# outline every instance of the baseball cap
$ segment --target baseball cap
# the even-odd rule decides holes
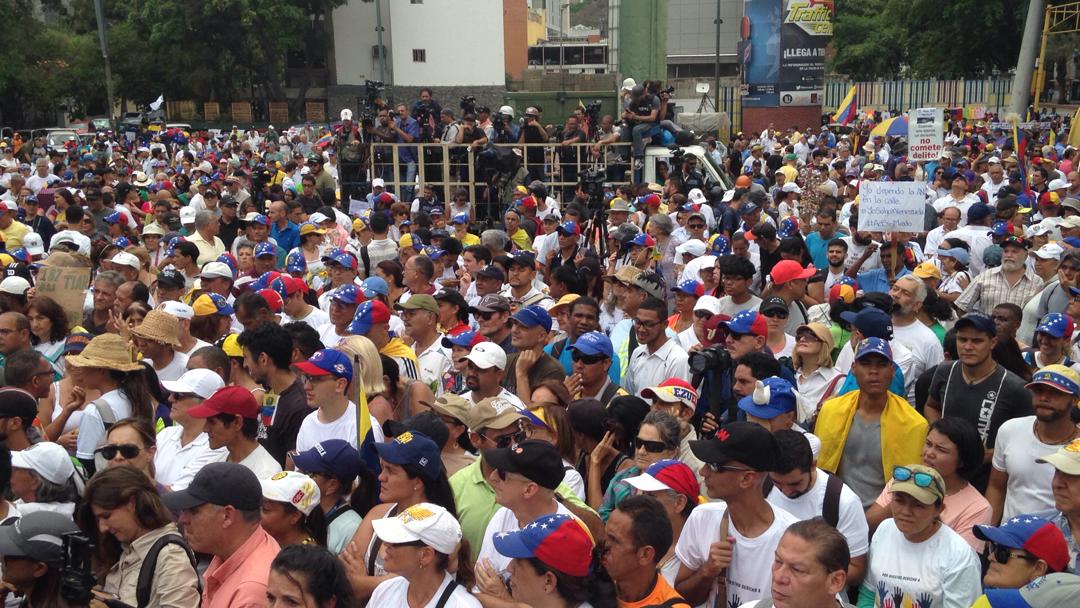
[[[267,303],[273,313],[277,314],[282,312],[284,307],[284,300],[279,292],[269,288],[263,288],[254,292],[258,295]]]
[[[502,397],[493,397],[480,400],[469,410],[467,424],[470,430],[476,432],[486,428],[501,429],[508,427],[524,417],[523,412],[512,402]]]
[[[674,459],[663,459],[649,465],[645,471],[637,476],[626,478],[626,482],[633,487],[645,492],[669,490],[674,491],[687,497],[691,503],[701,502],[700,485],[694,472],[689,466],[680,460]]]
[[[1074,327],[1073,321],[1071,317],[1064,313],[1049,313],[1044,316],[1035,330],[1035,334],[1044,333],[1056,338],[1071,337],[1073,333]]]
[[[565,307],[569,306],[582,296],[580,295],[582,294],[568,293],[559,298],[559,300],[548,309],[548,314],[556,314]],[[457,293],[455,292],[443,292],[446,293]]]
[[[843,283],[838,282],[830,287],[827,300],[830,304],[838,300],[843,300],[846,304],[850,304],[855,301],[857,288],[858,287]]]
[[[287,255],[286,260],[286,271],[290,273],[299,273],[306,272],[307,268],[306,260],[300,251],[295,251]]]
[[[498,294],[489,294],[484,296],[475,306],[471,307],[470,311],[473,315],[479,312],[508,312],[510,309],[510,302],[506,297]]]
[[[25,235],[22,240],[22,245],[31,256],[39,256],[45,253],[42,237],[37,233],[31,232]]]
[[[328,439],[316,444],[311,448],[293,456],[293,462],[297,469],[308,474],[317,473],[325,473],[341,480],[353,480],[365,467],[358,450],[347,441],[340,439]]]
[[[714,296],[710,295],[704,295],[696,302],[693,308],[694,312],[701,311],[705,311],[710,313],[715,316],[720,313],[721,307],[720,300]]]
[[[451,393],[445,393],[437,398],[431,406],[432,410],[438,414],[459,420],[462,424],[466,424],[469,418],[469,413],[473,406],[472,402],[459,395]]]
[[[470,220],[469,215],[464,213],[460,213],[462,214],[457,214],[452,217],[451,224],[468,224]]]
[[[982,220],[984,218],[989,216],[993,213],[993,209],[985,203],[980,202],[974,204],[968,209],[967,218],[969,222]]]
[[[412,233],[406,233],[401,236],[398,242],[399,249],[410,248],[410,247],[418,251],[422,250],[423,243],[419,237]],[[403,226],[412,223],[407,220],[401,224]]]
[[[376,276],[372,276],[364,280],[361,286],[364,296],[370,299],[374,298],[375,295],[380,295],[389,296],[389,286],[383,278]]]
[[[644,291],[651,296],[663,300],[666,296],[662,278],[655,272],[648,271],[638,274],[633,280],[631,285]]]
[[[25,295],[26,293],[31,287],[30,283],[24,278],[17,276],[9,276],[0,281],[0,292],[16,295]]]
[[[640,391],[641,397],[645,399],[654,399],[669,403],[679,403],[691,409],[696,407],[698,395],[690,383],[680,378],[669,378],[658,386],[645,388]]]
[[[915,276],[921,279],[925,279],[929,278],[936,279],[940,279],[942,275],[940,269],[932,261],[926,261],[916,266],[912,273]]]
[[[262,488],[258,479],[253,471],[244,465],[228,462],[214,462],[206,465],[195,475],[191,483],[186,489],[165,494],[162,498],[166,506],[172,511],[189,510],[208,503],[220,506],[232,506],[241,511],[254,511],[260,508],[262,497]],[[250,395],[248,389],[242,389]]]
[[[907,494],[924,504],[933,504],[945,498],[945,484],[942,477],[934,468],[919,464],[893,467],[891,492]]]
[[[66,484],[76,472],[67,450],[58,444],[51,442],[40,442],[25,449],[11,452],[11,468],[31,470],[45,479],[55,484],[60,485]]]
[[[310,376],[326,376],[330,375],[348,380],[352,380],[353,368],[348,356],[341,352],[333,349],[320,349],[305,361],[300,362],[293,365],[299,371]]]
[[[626,265],[616,271],[615,275],[608,278],[619,282],[625,286],[632,285],[637,276],[643,273],[641,269],[634,266]]]
[[[1020,248],[1026,250],[1030,247],[1030,243],[1025,238],[1014,235],[1009,235],[1001,242],[1000,246],[1003,248],[1011,246]],[[1078,222],[1078,227],[1080,227],[1080,222]]]
[[[59,567],[64,563],[63,536],[69,533],[77,533],[81,531],[70,516],[50,511],[33,511],[16,520],[10,525],[0,527],[0,554],[5,556],[25,558]]]
[[[865,337],[891,339],[893,331],[891,317],[883,311],[873,306],[869,306],[857,312],[851,311],[845,311],[840,314],[841,319],[856,327]]]
[[[488,339],[479,332],[470,329],[451,335],[447,335],[442,338],[442,344],[444,348],[450,348],[457,346],[470,349],[477,344]]]
[[[332,292],[330,298],[339,302],[346,304],[358,304],[366,301],[360,286],[350,282],[340,286]]]
[[[1048,385],[1062,392],[1068,393],[1076,396],[1080,396],[1080,375],[1070,367],[1059,364],[1053,364],[1041,368],[1034,373],[1032,377],[1032,381],[1025,386],[1029,389],[1038,384]]]
[[[937,253],[938,257],[952,257],[958,262],[966,266],[970,265],[970,253],[965,249],[958,247],[954,247],[949,249],[939,249]]]
[[[1045,561],[1052,571],[1061,572],[1068,566],[1070,559],[1069,547],[1061,530],[1051,522],[1043,518],[1030,515],[1019,515],[1004,522],[1001,526],[975,525],[972,531],[975,537],[1001,546],[1024,550],[1036,557]]]
[[[427,479],[436,480],[442,471],[442,464],[439,446],[428,436],[418,431],[406,431],[394,437],[393,441],[374,444],[381,459],[389,463],[403,466],[408,465],[415,466]]]
[[[224,297],[216,293],[204,293],[194,300],[191,307],[195,316],[208,316],[213,315],[226,316],[230,316],[235,313],[233,308]]]
[[[270,222],[266,216],[262,214],[254,212],[246,214],[242,221],[250,223],[256,223],[265,225],[269,226]]]
[[[787,412],[794,411],[796,406],[796,394],[790,382],[782,378],[774,376],[757,381],[753,393],[740,399],[738,403],[739,408],[751,416],[761,419],[770,420]]]
[[[511,255],[511,265],[518,265],[530,268],[535,268],[536,259],[533,253],[520,250]]]
[[[570,220],[564,222],[558,226],[557,231],[560,235],[569,236],[577,236],[581,234],[580,226],[574,221]]]
[[[774,284],[781,285],[790,281],[800,279],[807,279],[813,276],[817,272],[812,263],[808,268],[803,268],[799,262],[792,260],[782,260],[777,262],[771,271],[770,276]]]
[[[158,273],[156,280],[158,284],[167,288],[178,289],[184,288],[186,285],[185,277],[178,271],[174,269],[164,269]],[[170,301],[162,304],[168,304],[176,301]],[[185,318],[191,318],[190,316]]]
[[[730,239],[726,236],[717,234],[710,237],[710,243],[709,250],[712,255],[726,255],[731,253],[731,248]]]
[[[506,365],[506,355],[503,349],[499,345],[492,342],[482,342],[473,346],[471,351],[465,358],[481,369],[489,369],[493,367],[500,369],[505,369]]]
[[[770,471],[775,469],[779,453],[779,448],[773,435],[762,426],[750,422],[736,421],[724,425],[709,439],[693,440],[689,442],[692,453],[704,463],[722,465],[732,461],[738,461],[757,471]]]
[[[410,296],[407,300],[398,303],[394,305],[395,310],[423,310],[437,314],[439,311],[438,304],[433,296],[425,294],[415,294]]]
[[[1064,254],[1064,249],[1056,243],[1047,243],[1035,251],[1034,254],[1040,258],[1045,259],[1053,259],[1060,260]]]
[[[320,504],[321,495],[318,487],[312,478],[305,474],[294,471],[281,471],[266,479],[260,480],[263,498],[267,500],[289,504],[305,515],[310,515],[314,508]]]
[[[0,389],[0,416],[5,418],[16,417],[32,420],[37,416],[37,399],[27,391],[13,387],[4,387]]]
[[[708,246],[702,241],[698,239],[691,239],[677,246],[676,247],[675,252],[677,256],[681,255],[688,254],[695,258],[705,255]]]
[[[391,315],[389,310],[385,304],[377,300],[370,300],[364,302],[358,306],[353,319],[348,328],[349,332],[358,335],[364,335],[368,333],[375,324],[385,323],[389,321]]]
[[[232,270],[227,263],[217,261],[213,261],[204,264],[199,275],[200,278],[226,278],[233,279],[234,275]]]
[[[763,337],[767,336],[768,332],[767,322],[764,316],[753,310],[745,310],[739,312],[729,320],[721,322],[728,328],[729,333],[748,335],[754,335]]]
[[[193,394],[204,399],[209,398],[216,391],[225,386],[223,379],[214,371],[199,368],[186,371],[181,377],[174,381],[162,381],[161,384],[164,389],[175,394]]]
[[[505,274],[501,268],[493,264],[489,264],[477,272],[477,278],[487,278],[496,279],[501,283],[505,282],[506,278]],[[488,294],[492,296],[496,294]]]
[[[569,348],[569,350],[579,352],[585,355],[601,355],[611,359],[613,356],[613,346],[609,338],[604,333],[597,331],[590,331],[579,336]]]
[[[704,286],[699,281],[693,280],[688,280],[681,282],[671,289],[672,291],[694,296],[699,297],[704,296]]]
[[[268,242],[262,242],[257,244],[254,248],[253,254],[255,258],[267,256],[272,256],[276,257],[276,250],[274,245]]]
[[[764,300],[760,305],[758,311],[763,314],[777,312],[788,312],[788,303],[782,298],[773,296]]]
[[[141,265],[139,258],[133,254],[125,251],[120,251],[113,256],[110,260],[114,265],[126,266],[138,270]]]
[[[956,321],[954,327],[958,330],[965,327],[969,327],[992,336],[996,336],[996,325],[991,317],[982,313],[977,312],[973,312],[965,315]]]
[[[102,219],[105,223],[110,224],[118,224],[124,221],[124,217],[122,213],[118,211],[115,211],[106,215]],[[184,214],[182,209],[181,215],[181,219],[184,220]],[[192,211],[192,221],[193,219],[194,211]]]
[[[484,461],[496,470],[520,474],[544,488],[554,490],[562,482],[565,472],[561,457],[554,445],[545,441],[535,440],[526,440],[509,447],[483,450]]]
[[[415,542],[421,542],[438,552],[447,555],[453,554],[462,537],[461,525],[444,507],[424,502],[411,506],[395,516],[372,520],[373,533],[384,542],[390,544],[399,544]]]
[[[1002,237],[1010,233],[1009,223],[1003,220],[998,220],[993,222],[989,234],[993,236]]]
[[[192,407],[187,411],[192,418],[207,418],[219,414],[225,414],[238,415],[244,418],[257,419],[259,406],[250,390],[239,386],[226,386],[216,391],[202,403]]]
[[[542,516],[519,530],[494,535],[492,541],[497,552],[506,557],[517,559],[535,558],[550,568],[571,576],[584,577],[589,575],[595,543],[584,525],[574,516],[563,514],[555,514]]]
[[[195,222],[196,213],[197,213],[195,209],[191,207],[185,207],[179,210],[179,217],[181,225],[192,224]],[[268,221],[262,223],[268,224]],[[265,219],[265,215],[261,217]]]
[[[639,233],[629,241],[629,245],[647,247],[655,247],[656,244],[654,239],[646,233]]]
[[[323,262],[332,262],[353,270],[357,270],[357,259],[352,253],[339,249],[333,249],[321,258]]]
[[[549,313],[542,307],[538,305],[530,305],[519,310],[511,316],[511,321],[516,322],[527,328],[533,328],[539,326],[545,329],[545,331],[550,331],[552,326],[552,319]]]
[[[854,359],[858,360],[871,355],[878,355],[886,358],[887,360],[892,361],[892,350],[888,341],[884,339],[876,337],[869,337],[860,341],[856,348]]]
[[[984,595],[976,600],[973,608],[1041,608],[1049,606],[1061,606],[1076,605],[1080,600],[1080,577],[1067,573],[1053,573],[1037,578],[1021,588],[987,588]]]
[[[286,275],[281,275],[272,281],[271,281],[268,288],[278,293],[283,301],[295,293],[305,293],[309,291],[307,283],[301,279]]]

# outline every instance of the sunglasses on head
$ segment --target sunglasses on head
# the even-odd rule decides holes
[[[943,492],[944,491],[932,474],[924,472],[918,472],[903,466],[895,466],[893,472],[893,479],[902,482],[910,480],[914,481],[915,485],[921,488],[928,488],[933,487]]]
[[[634,450],[641,448],[650,453],[659,453],[664,451],[668,447],[663,441],[655,441],[643,439],[639,437],[635,437],[631,442],[631,446]]]
[[[605,355],[600,354],[588,355],[582,354],[575,350],[571,352],[572,361],[576,362],[580,362],[586,365],[592,365],[600,362],[606,359]]]
[[[107,460],[111,460],[115,459],[118,453],[126,459],[131,459],[137,456],[143,450],[139,446],[132,444],[111,444],[100,447],[97,451]]]

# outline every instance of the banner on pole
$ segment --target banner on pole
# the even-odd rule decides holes
[[[944,132],[943,109],[930,107],[932,108],[918,108],[911,111],[908,122],[908,156],[910,161],[932,161],[939,158],[944,145]]]
[[[861,231],[882,232],[921,232],[924,226],[926,195],[926,184],[917,182],[864,182],[860,185],[857,229]]]

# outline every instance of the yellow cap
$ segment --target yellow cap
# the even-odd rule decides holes
[[[412,233],[407,233],[402,235],[399,241],[399,248],[404,248],[411,247],[419,251],[423,246],[422,241]]]
[[[923,279],[931,278],[936,279],[941,279],[942,275],[940,269],[932,262],[928,261],[922,263],[915,267],[913,274],[917,277]]]
[[[558,300],[558,302],[549,309],[549,313],[554,314],[559,308],[570,305],[579,298],[582,297],[578,294],[571,293],[563,296]]]
[[[222,343],[221,347],[227,356],[241,358],[243,357],[243,350],[238,343],[239,334],[233,333],[226,336]]]

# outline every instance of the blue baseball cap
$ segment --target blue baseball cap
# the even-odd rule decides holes
[[[1076,396],[1080,396],[1080,375],[1070,367],[1059,364],[1053,364],[1044,367],[1038,370],[1033,374],[1032,381],[1027,384],[1026,388],[1030,390],[1034,385],[1041,384],[1050,386],[1060,391],[1068,393]]]
[[[789,237],[799,232],[798,222],[789,217],[782,221],[778,230],[777,231],[777,236],[782,239]]]
[[[108,224],[118,224],[125,220],[122,213],[118,211],[116,211],[104,216],[103,221]]]
[[[286,271],[290,273],[304,273],[307,269],[307,262],[303,255],[300,251],[295,251],[286,256]]]
[[[317,351],[305,361],[300,362],[293,365],[299,371],[310,376],[325,376],[332,375],[337,378],[352,379],[353,367],[348,356],[341,352],[333,349],[322,349]]]
[[[965,249],[958,247],[953,247],[949,249],[939,249],[937,253],[938,257],[951,257],[965,266],[970,266],[970,253]]]
[[[729,333],[748,335],[755,335],[765,337],[768,333],[768,328],[766,318],[758,312],[753,310],[745,310],[738,313],[728,321],[723,321],[723,323],[728,329]]]
[[[535,268],[536,257],[534,253],[521,250],[513,253],[511,257],[511,264],[515,264],[531,268]]]
[[[569,347],[570,350],[579,352],[585,355],[602,355],[608,358],[612,358],[614,354],[613,346],[608,336],[601,332],[595,331],[590,331],[578,337],[576,341]]]
[[[276,250],[274,245],[268,242],[261,242],[256,245],[254,249],[254,257],[272,256],[276,257]]]
[[[331,299],[346,304],[360,304],[366,300],[360,287],[354,283],[348,283],[335,289],[331,295]]]
[[[858,360],[866,356],[877,355],[884,357],[888,360],[892,362],[892,350],[888,341],[884,339],[875,337],[870,337],[861,341],[857,346],[854,359]]]
[[[1074,324],[1071,318],[1066,313],[1049,313],[1043,317],[1039,324],[1036,328],[1035,333],[1044,333],[1056,338],[1061,338],[1073,335]]]
[[[29,254],[25,248],[20,247],[8,252],[15,260],[25,263],[30,260]]]
[[[998,220],[993,223],[989,232],[990,235],[998,237],[1003,237],[1009,234],[1009,223],[1003,220]]]
[[[376,295],[389,296],[389,286],[383,278],[376,276],[371,276],[364,280],[361,287],[366,298],[371,299]]]
[[[328,474],[338,479],[347,481],[355,479],[360,472],[366,469],[359,453],[348,441],[340,439],[329,439],[316,444],[314,447],[293,456],[294,465],[297,469],[307,474],[318,473]]]
[[[1080,237],[1069,237],[1063,239],[1063,242],[1069,245],[1073,248],[1080,248]]]
[[[252,292],[256,292],[268,288],[270,283],[275,279],[279,277],[280,273],[273,271],[269,271],[264,273],[250,284],[249,288]]]
[[[971,312],[958,319],[954,326],[957,330],[965,327],[969,327],[985,333],[991,336],[996,336],[997,332],[995,323],[991,317],[985,314],[978,312]]]
[[[790,382],[782,378],[774,376],[757,382],[753,393],[740,399],[738,403],[739,408],[748,414],[760,419],[770,420],[784,413],[794,411],[796,407],[796,394]]]
[[[216,293],[202,293],[191,305],[196,316],[205,316],[209,315],[228,316],[233,315],[235,311],[226,298]]]
[[[655,247],[655,239],[646,233],[642,232],[637,235],[629,241],[629,244],[634,246],[651,247]]]
[[[447,335],[442,338],[442,344],[444,348],[451,348],[455,346],[466,348],[470,348],[480,341],[484,341],[484,337],[475,330],[467,330],[451,335]],[[480,339],[477,340],[478,334]]]
[[[331,262],[353,270],[358,269],[356,257],[352,253],[339,249],[333,249],[326,254],[321,258],[323,262]]]
[[[131,244],[130,240],[126,237],[121,236],[117,238],[112,242],[115,246],[121,249],[127,249]],[[14,255],[14,252],[11,253]]]
[[[470,222],[470,218],[468,214],[462,213],[461,214],[457,214],[452,217],[451,224],[467,224]]]
[[[251,219],[246,221],[253,223],[256,223],[264,225],[269,226],[270,223],[268,219],[265,215],[256,213],[254,216],[251,216]]]
[[[699,281],[693,280],[686,280],[673,287],[671,291],[699,297],[704,296],[704,286]]]
[[[1018,515],[1004,522],[1001,526],[975,525],[972,530],[974,537],[1005,547],[1024,550],[1039,559],[1045,561],[1052,571],[1063,572],[1070,562],[1070,552],[1064,536],[1060,529],[1051,522],[1043,518],[1030,515]]]
[[[215,261],[220,262],[225,264],[229,267],[234,278],[235,278],[238,270],[237,262],[231,253],[223,253],[217,257]]]
[[[580,226],[574,221],[565,221],[557,227],[557,231],[560,235],[569,236],[577,236],[581,234]]]
[[[549,313],[542,307],[538,305],[531,305],[521,309],[511,316],[511,321],[515,321],[528,328],[542,326],[546,331],[550,331],[552,326],[552,319]]]
[[[381,301],[375,300],[369,300],[359,305],[353,319],[348,328],[349,332],[356,335],[366,335],[376,323],[384,323],[389,321],[390,315],[389,309]]]
[[[442,257],[446,252],[440,248],[430,245],[425,245],[422,249],[422,253],[430,259],[432,260],[436,260]]]
[[[713,255],[727,255],[731,253],[731,246],[730,241],[725,235],[716,235],[712,240],[710,248],[710,253]]]
[[[866,338],[879,338],[887,340],[892,338],[893,332],[891,317],[885,311],[869,306],[857,312],[851,311],[845,311],[840,314],[841,318],[859,330]]]
[[[516,559],[534,558],[554,570],[574,577],[587,577],[591,570],[591,560],[595,543],[582,522],[575,517],[564,514],[555,514],[542,516],[519,530],[493,536],[494,548],[503,556]]]
[[[442,465],[440,449],[436,443],[426,435],[418,431],[407,431],[395,437],[393,441],[385,443],[376,443],[375,447],[381,459],[387,462],[401,466],[411,465],[417,468],[423,476],[431,480],[438,479],[442,471]]]

